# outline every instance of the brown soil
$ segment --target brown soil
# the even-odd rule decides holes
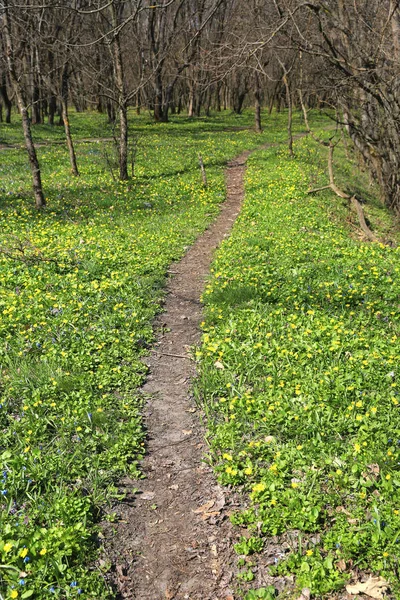
[[[119,523],[105,525],[104,530],[107,559],[116,567],[110,577],[121,598],[147,600],[185,599],[196,600],[226,600],[232,596],[231,584],[234,570],[233,544],[237,536],[230,524],[228,516],[239,505],[235,494],[217,485],[211,470],[203,461],[206,450],[203,430],[194,400],[190,392],[194,366],[188,355],[189,348],[200,339],[199,324],[202,318],[201,295],[215,249],[229,232],[238,214],[244,194],[243,179],[246,159],[251,152],[245,152],[228,165],[226,172],[227,197],[217,220],[196,242],[181,261],[173,267],[174,276],[169,280],[164,311],[156,324],[160,334],[153,354],[146,361],[151,371],[142,392],[148,398],[145,421],[148,432],[148,453],[143,463],[144,481],[123,481],[129,502],[121,503],[116,507]]]

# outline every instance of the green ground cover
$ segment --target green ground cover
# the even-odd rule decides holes
[[[329,191],[315,196],[307,195],[308,187],[326,184],[325,161],[311,139],[296,143],[296,159],[290,160],[281,148],[255,153],[248,161],[245,204],[229,239],[219,249],[203,299],[206,313],[202,343],[196,353],[200,371],[196,390],[209,420],[210,458],[222,484],[241,487],[249,496],[249,508],[233,515],[232,521],[250,531],[235,548],[241,557],[261,551],[268,536],[297,532],[298,542],[289,553],[277,556],[270,573],[278,576],[294,574],[297,588],[308,587],[318,597],[325,598],[345,584],[352,572],[373,573],[390,580],[394,598],[400,598],[398,571],[400,540],[400,457],[399,332],[400,250],[377,243],[363,243],[353,238],[354,229],[348,225],[348,207]],[[339,180],[371,197],[374,191],[365,188],[365,181],[339,151]],[[386,235],[393,222],[378,202],[366,211]],[[272,598],[273,589],[249,593],[248,598]],[[243,579],[251,580],[254,576],[242,557]]]
[[[143,453],[144,437],[140,412],[142,402],[137,392],[146,370],[139,359],[153,339],[151,321],[159,309],[165,275],[171,262],[180,258],[187,247],[215,216],[224,195],[223,164],[244,149],[285,137],[284,116],[274,116],[261,138],[250,131],[232,131],[232,127],[249,125],[250,115],[193,121],[183,117],[168,125],[152,126],[147,118],[131,116],[132,133],[139,136],[135,178],[125,184],[113,180],[105,164],[102,143],[77,144],[81,178],[70,177],[66,148],[59,144],[38,149],[48,207],[42,213],[34,211],[26,155],[22,150],[7,150],[0,153],[0,246],[5,254],[0,254],[0,597],[5,598],[106,598],[112,596],[95,566],[96,544],[96,524],[101,516],[101,507],[116,494],[115,481],[124,473],[139,477],[138,460]],[[73,133],[84,138],[99,134],[106,138],[110,131],[103,115],[71,115]],[[20,144],[22,138],[17,125],[1,125],[1,140]],[[35,140],[58,140],[60,128],[34,127]],[[202,152],[210,185],[207,190],[202,187],[196,153]],[[300,117],[295,126],[301,128]]]

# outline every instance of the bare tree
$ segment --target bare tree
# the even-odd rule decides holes
[[[13,31],[12,25],[14,12],[12,12],[9,4],[9,0],[2,0],[2,32],[4,36],[8,72],[13,88],[21,115],[25,143],[29,159],[32,176],[35,201],[36,208],[42,209],[46,204],[42,186],[40,167],[32,137],[30,118],[29,119],[28,108],[25,98],[24,91],[21,85],[20,78],[16,65],[15,57]]]

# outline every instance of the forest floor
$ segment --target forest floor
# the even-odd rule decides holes
[[[99,115],[73,115],[81,177],[72,178],[60,128],[39,127],[34,130],[49,207],[39,214],[32,206],[29,175],[17,122],[1,129],[2,143],[14,146],[3,153],[0,168],[0,274],[1,486],[0,594],[6,598],[75,598],[88,599],[207,600],[297,598],[305,587],[303,598],[349,598],[345,584],[365,585],[369,575],[377,575],[378,598],[390,584],[394,598],[400,597],[395,581],[400,508],[397,366],[398,360],[398,226],[343,144],[334,153],[337,184],[362,198],[367,220],[380,242],[367,243],[350,206],[327,191],[311,196],[307,190],[326,184],[326,155],[310,138],[295,142],[295,157],[287,155],[285,114],[268,116],[262,137],[249,130],[251,114],[195,120],[176,118],[170,124],[154,126],[147,118],[131,117],[131,131],[137,150],[134,175],[129,182],[118,182],[111,132]],[[320,136],[332,135],[331,121],[316,112],[311,119]],[[208,187],[203,186],[197,161],[201,152],[207,169]],[[305,132],[300,114],[294,114],[294,133]]]

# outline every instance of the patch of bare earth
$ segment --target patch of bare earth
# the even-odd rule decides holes
[[[232,597],[234,559],[232,547],[237,535],[229,523],[229,513],[240,505],[234,493],[220,487],[203,459],[206,449],[203,430],[191,391],[191,380],[195,373],[193,364],[188,355],[188,349],[200,339],[199,325],[203,316],[200,298],[215,250],[230,230],[239,212],[244,193],[243,179],[248,152],[244,152],[228,165],[226,172],[227,197],[218,218],[190,249],[182,260],[173,267],[173,276],[169,281],[163,315],[159,317],[156,327],[160,332],[153,354],[146,359],[150,372],[142,391],[149,399],[145,414],[145,421],[148,432],[147,455],[142,464],[145,479],[138,481],[123,481],[121,486],[127,494],[127,500],[116,507],[119,523],[104,526],[106,555],[115,567],[109,577],[121,598],[147,600],[183,599],[198,600],[226,600]]]

